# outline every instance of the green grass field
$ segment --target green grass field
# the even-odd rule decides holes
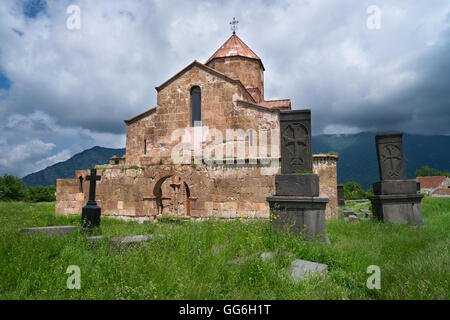
[[[18,230],[24,227],[58,225],[79,225],[80,216],[54,217],[54,203],[0,203],[0,299],[449,299],[449,263],[450,199],[424,198],[422,203],[425,228],[414,228],[407,225],[395,225],[371,221],[361,221],[350,224],[341,219],[327,222],[327,229],[332,245],[302,242],[299,237],[288,234],[272,234],[269,221],[231,221],[213,220],[179,223],[166,219],[155,224],[128,222],[102,218],[101,229],[95,233],[110,236],[159,233],[167,236],[124,251],[109,251],[107,240],[94,247],[87,244],[84,233],[75,233],[67,237],[48,237],[44,235],[23,235]],[[292,283],[279,272],[295,258],[328,264],[329,272],[325,277],[311,277],[299,283]],[[286,250],[292,255],[279,256],[268,262],[253,258],[241,265],[232,265],[228,261],[258,252]],[[368,265],[378,265],[381,270],[381,290],[369,290],[365,285],[369,276],[366,272]],[[69,276],[66,272],[69,265],[78,265],[81,271],[81,289],[67,289],[66,282]],[[229,243],[224,249],[215,253],[210,249],[224,243]]]

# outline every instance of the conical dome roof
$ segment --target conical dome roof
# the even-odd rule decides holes
[[[205,64],[207,64],[211,61],[216,58],[222,58],[226,57],[239,56],[254,59],[259,61],[264,69],[261,59],[235,34],[233,34],[206,62]]]

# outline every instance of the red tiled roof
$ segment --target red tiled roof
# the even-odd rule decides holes
[[[291,104],[290,99],[278,99],[280,100],[275,100],[263,101],[259,102],[259,105],[273,109],[287,110],[291,110]]]
[[[221,58],[235,56],[239,56],[258,60],[262,63],[261,59],[236,35],[234,34],[206,61],[206,65],[212,60],[216,58]]]
[[[437,194],[450,195],[450,188],[440,188],[435,190],[431,193],[433,194]]]
[[[421,189],[426,188],[435,188],[439,186],[447,177],[445,176],[427,176],[423,177],[416,177],[416,181],[421,183],[420,184]]]

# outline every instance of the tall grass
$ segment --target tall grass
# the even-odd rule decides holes
[[[233,221],[214,220],[178,223],[166,218],[156,224],[117,221],[103,216],[100,229],[95,233],[105,235],[106,239],[93,246],[88,244],[83,233],[75,233],[67,237],[48,237],[40,234],[26,235],[20,233],[19,229],[25,227],[55,225],[80,225],[80,216],[54,217],[54,203],[0,203],[0,299],[7,299],[449,299],[449,258],[450,200],[425,198],[422,203],[425,229],[371,221],[362,221],[350,224],[341,219],[326,222],[331,245],[301,241],[300,237],[287,233],[273,234],[268,221],[253,220]],[[294,259],[302,259],[328,264],[329,271],[326,277],[312,277],[297,283],[292,282],[281,272]],[[158,233],[166,236],[123,251],[109,251],[108,238],[123,235]],[[278,255],[267,263],[254,257],[239,265],[229,264],[231,260],[256,253],[276,250],[290,254]],[[66,285],[67,277],[66,270],[69,265],[78,265],[81,270],[81,290],[69,290]],[[378,265],[381,269],[381,290],[370,290],[365,286],[369,276],[366,272],[368,265]]]

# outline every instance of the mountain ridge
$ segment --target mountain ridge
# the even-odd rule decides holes
[[[337,152],[339,156],[337,167],[338,183],[341,184],[350,181],[358,182],[366,190],[371,188],[373,182],[379,180],[375,143],[375,133],[367,132],[353,134],[337,134],[317,135],[312,137],[312,153],[320,153]],[[408,178],[414,178],[415,171],[424,165],[444,171],[450,171],[450,136],[436,135],[418,135],[403,133],[403,145],[406,170]],[[115,155],[119,157],[125,155],[125,148],[115,149],[96,146],[78,153],[65,161],[57,163],[44,169],[21,178],[28,186],[47,185],[56,185],[56,179],[65,178],[74,178],[75,170],[88,169],[108,162],[109,158]]]
[[[73,178],[75,174],[75,170],[80,170],[93,168],[96,165],[108,163],[109,158],[115,155],[120,157],[125,154],[125,148],[117,149],[95,146],[95,147],[81,151],[70,158],[68,160],[59,162],[39,171],[30,174],[23,177],[22,179],[28,187],[32,187],[40,185],[56,185],[56,179]]]

